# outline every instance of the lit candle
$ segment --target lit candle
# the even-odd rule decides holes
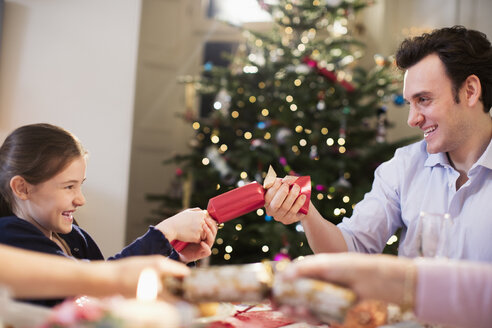
[[[151,302],[156,300],[158,294],[162,287],[161,283],[157,274],[156,271],[150,268],[145,268],[140,274],[138,283],[137,288],[137,294],[136,296],[138,300],[145,302]]]
[[[172,328],[180,326],[180,318],[179,313],[175,306],[165,302],[157,300],[157,296],[161,288],[162,288],[158,274],[152,269],[144,269],[140,275],[137,288],[137,299],[126,299],[114,304],[113,313],[120,318],[124,320],[124,325],[128,327],[149,328],[162,328],[160,327]]]

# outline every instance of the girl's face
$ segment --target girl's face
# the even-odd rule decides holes
[[[29,185],[28,198],[23,214],[25,219],[34,224],[50,239],[52,232],[67,234],[72,230],[73,214],[77,207],[84,205],[85,201],[81,188],[85,179],[86,165],[86,161],[84,157],[78,157],[71,162],[66,168],[50,179],[42,183],[35,185]]]

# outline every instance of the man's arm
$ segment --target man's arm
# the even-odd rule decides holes
[[[338,227],[324,218],[322,216],[311,202],[308,213],[300,221],[303,227],[310,246],[314,253],[348,252],[348,248],[342,233]]]

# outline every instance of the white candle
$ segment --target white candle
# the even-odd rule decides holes
[[[161,287],[160,280],[154,269],[144,269],[140,275],[137,290],[137,299],[123,299],[113,304],[112,312],[118,317],[124,320],[125,326],[139,328],[176,328],[180,326],[180,318],[179,313],[175,306],[165,302],[157,300],[157,296]]]

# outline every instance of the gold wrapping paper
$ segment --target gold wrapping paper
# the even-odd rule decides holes
[[[182,297],[187,301],[194,303],[211,302],[260,302],[268,297],[271,289],[273,278],[273,274],[270,266],[266,263],[253,263],[253,264],[218,266],[213,266],[205,268],[199,268],[193,269],[189,275],[185,277],[180,282],[167,280],[164,283],[171,292]]]
[[[286,305],[303,307],[311,311],[313,315],[323,322],[342,322],[346,315],[348,309],[354,305],[357,299],[356,294],[351,290],[329,283],[317,280],[304,278],[291,281],[283,281],[276,273],[282,271],[291,263],[287,261],[268,262],[238,265],[216,266],[193,269],[189,275],[180,280],[166,278],[164,283],[168,291],[181,297],[185,300],[192,303],[217,302],[254,302],[258,303],[271,298],[278,305]]]
[[[355,304],[357,298],[354,292],[348,289],[318,280],[302,278],[292,281],[285,281],[281,279],[275,279],[272,290],[272,297],[274,302],[279,305],[299,306],[310,310],[313,315],[324,322],[342,322],[349,308]]]

